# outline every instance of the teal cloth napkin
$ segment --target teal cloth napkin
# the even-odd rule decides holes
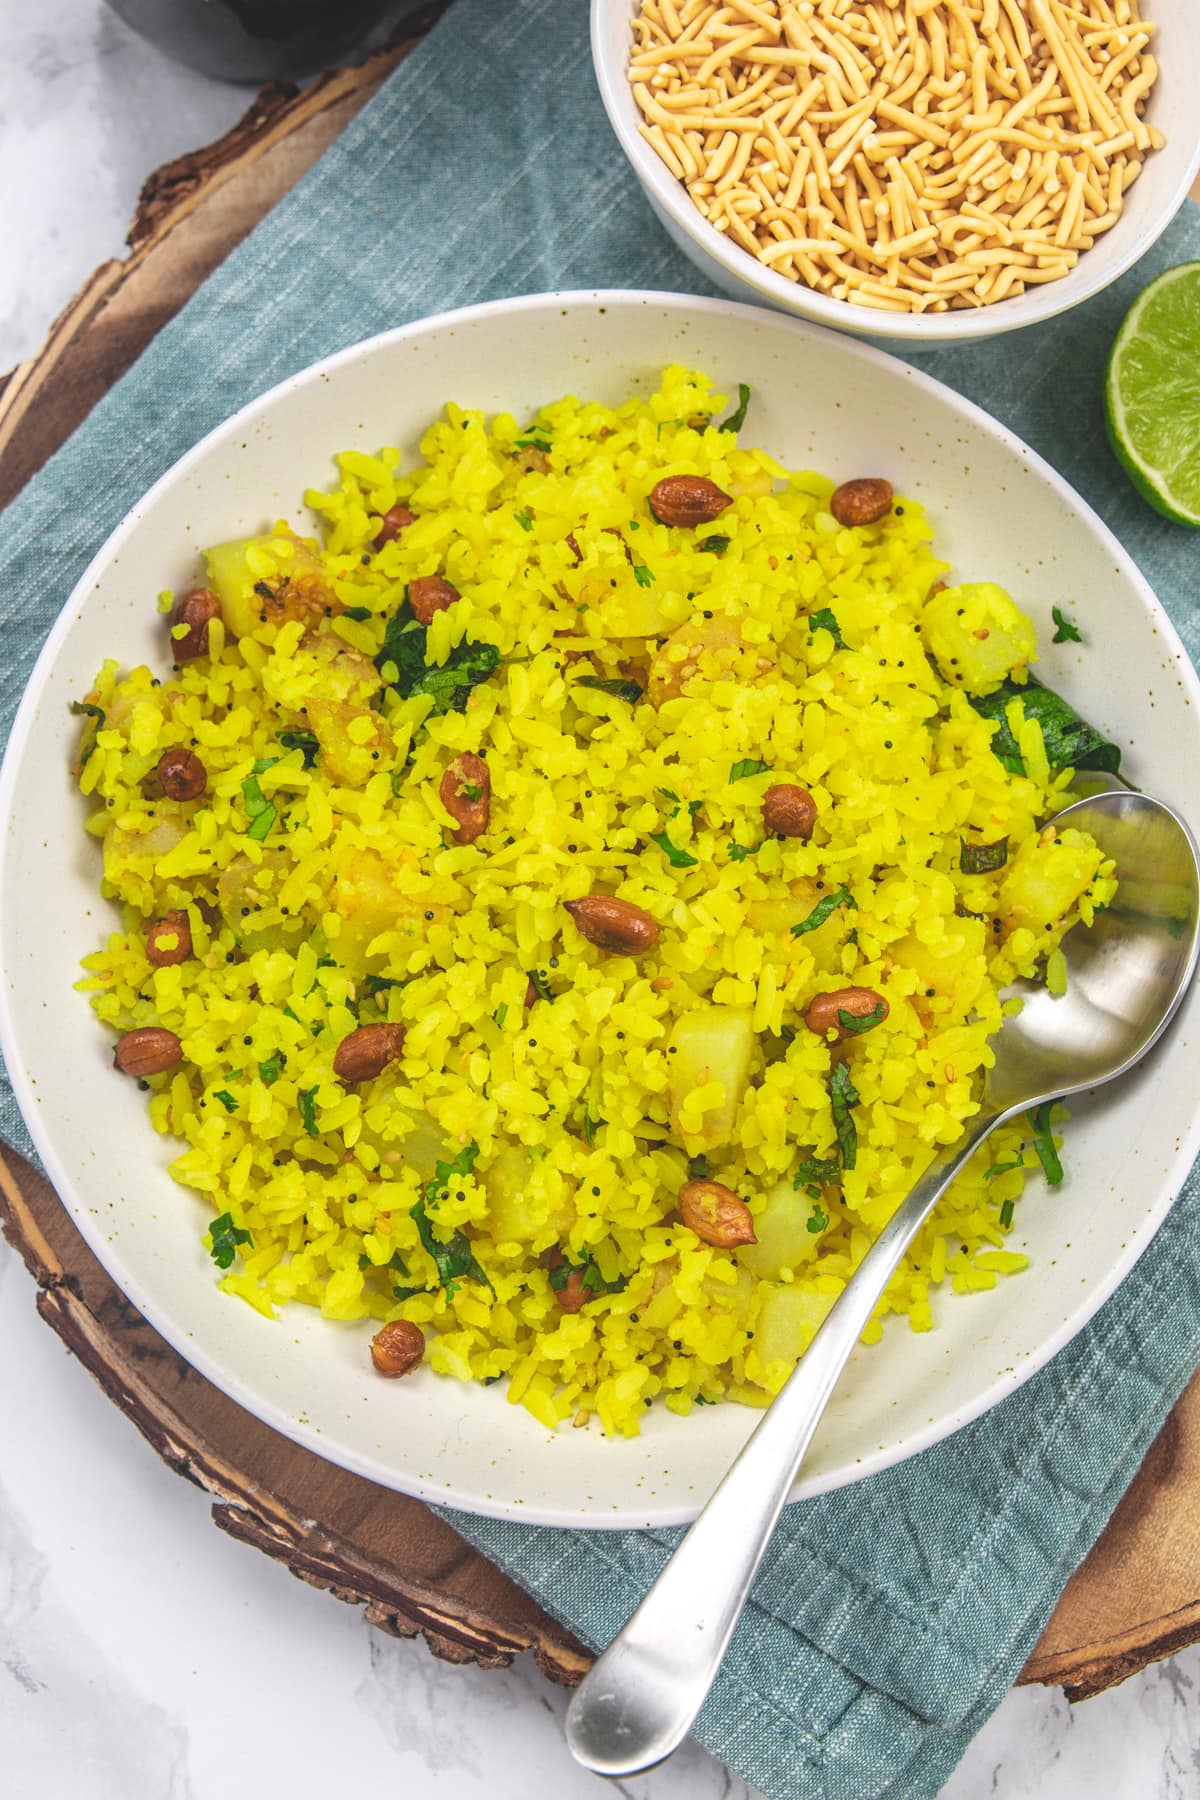
[[[461,0],[296,188],[203,287],[0,520],[0,630],[8,659],[0,683],[0,738],[5,736],[36,650],[91,555],[152,481],[205,432],[253,396],[321,356],[382,329],[458,304],[548,289],[613,285],[706,291],[650,216],[605,121],[590,73],[584,0]],[[1193,1173],[1159,1236],[1115,1296],[1050,1366],[981,1420],[896,1470],[787,1511],[697,1735],[773,1800],[868,1800],[932,1796],[1017,1674],[1068,1576],[1097,1536],[1200,1357],[1200,1183]],[[1086,307],[1042,328],[920,357],[923,366],[991,411],[1033,444],[1089,498],[1143,566],[1195,656],[1200,638],[1198,539],[1152,515],[1121,477],[1103,441],[1102,362],[1118,321],[1141,284],[1167,265],[1200,256],[1200,211],[1189,205],[1138,269]],[[582,1533],[450,1515],[453,1524],[593,1646],[607,1642],[660,1568],[678,1532]],[[29,1140],[7,1087],[0,1094],[0,1131],[28,1154]],[[1065,1189],[1061,1204],[1087,1204]]]

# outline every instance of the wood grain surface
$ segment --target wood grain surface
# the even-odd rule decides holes
[[[336,1469],[258,1422],[196,1373],[152,1331],[103,1273],[47,1183],[14,1152],[0,1154],[0,1226],[38,1283],[38,1311],[166,1462],[213,1495],[216,1524],[285,1563],[301,1578],[363,1608],[370,1622],[396,1635],[421,1636],[439,1657],[494,1668],[529,1650],[550,1679],[575,1683],[589,1664],[585,1648],[422,1504]],[[101,265],[56,321],[40,354],[0,381],[0,506],[12,498],[204,279],[323,151],[442,9],[433,6],[401,42],[354,69],[333,71],[303,92],[275,84],[261,91],[240,123],[223,138],[154,172],[143,189],[129,237],[130,255]],[[1183,1396],[1102,1538],[1069,1583],[1020,1679],[1061,1685],[1074,1700],[1099,1691],[1157,1659],[1200,1639],[1200,1375]]]

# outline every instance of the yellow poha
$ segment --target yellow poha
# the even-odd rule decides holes
[[[171,1039],[175,1063],[147,1076],[154,1127],[185,1142],[171,1173],[206,1200],[207,1242],[225,1288],[267,1314],[296,1299],[334,1320],[414,1323],[437,1372],[494,1383],[550,1427],[570,1417],[629,1435],[655,1398],[680,1413],[727,1397],[761,1405],[777,1390],[898,1201],[974,1110],[1013,975],[1042,976],[1065,931],[1112,897],[1111,868],[1082,834],[1045,825],[1069,785],[1024,694],[1035,634],[1009,596],[986,582],[947,590],[920,505],[905,499],[870,526],[839,525],[826,476],[788,471],[717,423],[726,403],[701,375],[673,367],[653,394],[612,408],[567,397],[525,424],[449,406],[406,471],[396,450],[339,455],[337,487],[308,493],[321,540],[272,531],[210,551],[200,597],[160,597],[178,666],[168,679],[106,663],[88,697],[77,773],[123,925],[85,965],[93,1010],[114,1032]],[[1015,1124],[957,1182],[890,1283],[866,1337],[891,1311],[928,1330],[934,1289],[986,1289],[1027,1260],[1003,1247],[1035,1145]],[[690,1180],[716,1182],[747,1206],[755,1241],[722,1248],[679,1219],[679,1190]],[[658,933],[632,955],[586,936],[565,904],[599,894],[641,910]],[[696,524],[663,524],[648,501],[657,483],[681,475],[716,487],[720,513]],[[763,797],[778,784],[805,791],[816,813],[810,836],[766,832]],[[883,1001],[820,1031],[804,1022],[814,998],[853,987]],[[390,1054],[349,1068],[352,1035]],[[199,766],[204,791],[177,799],[188,757]],[[461,827],[468,807],[487,815],[477,837]]]

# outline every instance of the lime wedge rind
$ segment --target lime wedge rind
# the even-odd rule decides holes
[[[1108,431],[1115,453],[1139,492],[1156,510],[1177,523],[1200,529],[1200,262],[1188,262],[1167,270],[1144,290],[1126,316],[1111,350],[1106,373],[1105,396]]]

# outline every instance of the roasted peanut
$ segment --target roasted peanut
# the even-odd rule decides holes
[[[154,967],[171,966],[185,961],[192,955],[192,938],[187,913],[181,910],[172,910],[148,928],[146,942],[146,957]]]
[[[661,926],[648,912],[631,902],[612,896],[596,894],[564,903],[581,935],[598,948],[636,956],[650,949],[659,936]]]
[[[703,1241],[716,1247],[729,1248],[751,1244],[757,1241],[749,1208],[732,1190],[720,1183],[708,1180],[693,1180],[684,1184],[679,1193],[678,1202],[681,1219]]]
[[[338,1078],[350,1085],[379,1076],[386,1066],[401,1055],[406,1029],[400,1024],[378,1023],[357,1028],[339,1043],[333,1059],[333,1069]]]
[[[763,827],[767,832],[807,842],[811,838],[817,816],[817,807],[812,795],[804,788],[790,784],[775,784],[765,792],[762,802]]]
[[[409,508],[398,503],[382,515],[380,530],[373,541],[373,548],[378,551],[386,544],[396,539],[404,528],[414,523],[416,517]]]
[[[405,1375],[417,1368],[424,1356],[425,1338],[418,1326],[406,1320],[395,1320],[384,1325],[371,1340],[371,1356],[374,1367],[379,1374],[393,1378]]]
[[[155,774],[163,793],[172,800],[187,801],[195,799],[204,793],[207,783],[207,772],[200,758],[190,749],[178,747],[165,751],[156,765]]]
[[[488,827],[490,815],[490,774],[486,762],[473,752],[463,752],[452,760],[442,777],[439,789],[441,803],[456,822],[455,842],[463,845],[473,843]]]
[[[835,1030],[839,1041],[868,1031],[885,1020],[889,1012],[888,1002],[881,994],[867,988],[851,987],[818,995],[810,1004],[804,1016],[807,1027],[819,1035],[825,1036]],[[858,1026],[843,1024],[839,1017],[843,1013],[853,1020],[864,1022]]]
[[[117,1042],[114,1053],[114,1066],[124,1073],[140,1079],[161,1073],[177,1065],[182,1059],[182,1046],[179,1037],[168,1029],[157,1027],[143,1027],[127,1031]]]
[[[449,582],[436,575],[415,578],[408,586],[408,598],[410,607],[414,616],[421,625],[428,626],[436,613],[447,609],[460,598],[459,591]]]
[[[844,483],[835,490],[829,504],[830,511],[837,522],[845,527],[868,526],[879,522],[890,512],[893,502],[893,488],[887,480],[880,478],[859,478]]]
[[[594,1297],[583,1284],[583,1268],[572,1268],[563,1286],[554,1290],[559,1307],[565,1312],[571,1314],[577,1313],[586,1302]]]
[[[719,517],[732,502],[732,498],[707,477],[691,475],[677,475],[664,478],[655,485],[649,496],[650,509],[658,521],[669,526],[689,528],[710,522]]]
[[[208,623],[221,614],[220,602],[216,594],[206,587],[198,587],[187,592],[176,601],[169,615],[169,624],[172,629],[171,646],[174,663],[178,666],[209,654]],[[187,625],[187,635],[175,637],[172,630],[180,625]]]

